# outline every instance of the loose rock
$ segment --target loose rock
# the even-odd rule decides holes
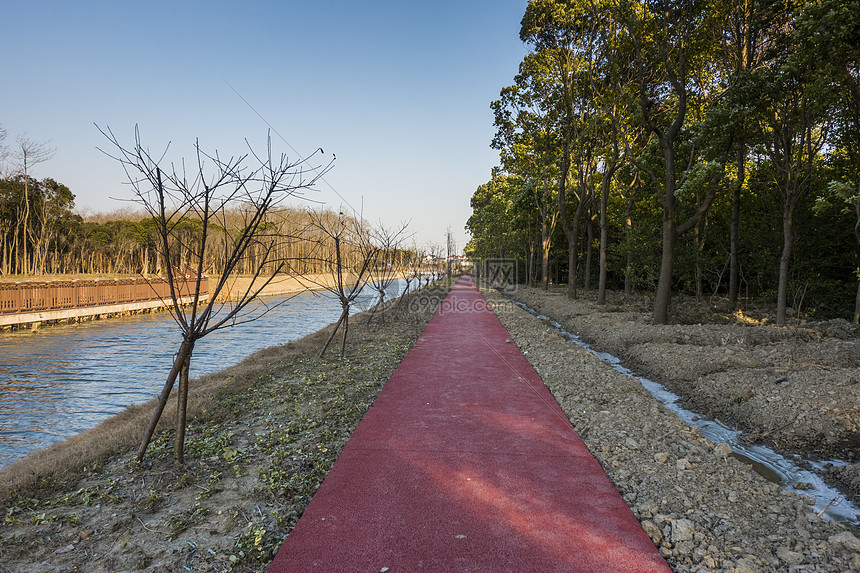
[[[588,351],[563,338],[544,336],[545,323],[519,308],[509,306],[497,313],[514,341],[524,351],[574,425],[585,442],[637,516],[644,529],[674,571],[694,573],[701,571],[739,572],[804,571],[840,573],[860,570],[853,540],[858,540],[840,524],[817,517],[803,498],[767,481],[750,467],[732,456],[729,444],[712,444],[624,375],[611,368]],[[706,327],[683,328],[679,339],[676,327],[647,326],[646,316],[600,309],[588,301],[570,301],[562,294],[524,289],[516,294],[530,306],[562,323],[573,333],[583,324],[588,332],[599,332],[589,343],[607,351],[622,349],[630,337],[645,345],[654,332],[667,339],[686,340],[688,346],[713,336]],[[747,360],[748,352],[738,341],[758,341],[760,346],[771,340],[754,329],[739,329],[729,331],[734,361]],[[679,366],[673,361],[677,354],[665,347],[666,355],[649,363],[665,365],[666,372]],[[694,362],[702,367],[725,364],[703,351]],[[718,387],[703,377],[699,392],[713,392]],[[495,292],[485,292],[489,300],[504,300]],[[771,333],[768,337],[777,338],[783,334]],[[791,379],[779,387],[795,384]],[[688,361],[679,365],[686,372]]]

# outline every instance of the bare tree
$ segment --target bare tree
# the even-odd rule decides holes
[[[445,276],[447,260],[445,258],[445,247],[444,247],[437,243],[430,243],[427,248],[430,261],[429,268],[430,273],[427,280],[427,285],[440,279]]]
[[[30,207],[29,169],[36,165],[48,161],[54,157],[55,153],[54,148],[49,147],[47,143],[36,142],[25,136],[18,136],[14,156],[19,163],[23,175],[24,185],[22,216],[18,219],[23,228],[23,234],[20,246],[22,254],[21,259],[22,266],[21,270],[22,274],[28,274],[36,264],[30,265],[28,251],[28,243],[32,243],[32,233],[30,229]]]
[[[412,245],[408,252],[408,257],[403,266],[404,279],[405,283],[404,289],[402,295],[409,292],[413,281],[415,281],[419,289],[421,285],[421,266],[424,255],[423,250],[420,250],[413,241]]]
[[[407,237],[408,223],[404,222],[397,228],[388,228],[380,222],[372,231],[372,239],[376,243],[377,255],[371,266],[369,284],[379,295],[378,303],[373,307],[368,318],[368,323],[371,321],[377,309],[383,308],[387,291],[402,272],[402,265],[398,265],[398,256],[403,242]],[[384,313],[381,320],[384,324]]]
[[[370,278],[370,271],[379,249],[373,245],[369,232],[360,216],[349,216],[342,212],[336,213],[321,211],[309,211],[311,231],[317,236],[317,249],[310,257],[316,265],[322,267],[324,273],[320,276],[308,275],[302,279],[314,287],[327,291],[336,297],[340,304],[342,311],[333,329],[320,352],[319,357],[323,356],[339,330],[342,330],[341,355],[344,355],[349,326],[349,316],[353,304]]]
[[[10,152],[5,143],[7,135],[7,130],[0,125],[0,178],[6,177],[6,162],[8,159]]]
[[[289,241],[268,219],[269,213],[287,198],[298,196],[313,185],[333,164],[318,166],[310,164],[322,151],[291,161],[284,155],[273,157],[270,136],[266,155],[257,155],[249,145],[249,153],[224,159],[216,152],[210,155],[195,142],[193,161],[162,167],[167,150],[157,159],[143,146],[136,127],[134,145],[130,148],[123,146],[111,131],[100,129],[112,146],[113,157],[122,165],[133,191],[133,201],[142,207],[157,223],[157,255],[163,262],[170,288],[169,308],[182,333],[182,341],[137,453],[138,462],[142,461],[175,382],[179,375],[175,453],[176,462],[183,463],[189,366],[196,341],[217,330],[254,321],[274,307],[264,304],[255,311],[247,307],[274,277],[286,269],[288,262],[277,256],[284,242]],[[251,279],[243,291],[231,294],[229,302],[224,297],[236,273],[245,267],[250,256],[254,263],[248,269]],[[206,296],[205,271],[210,252],[219,253],[221,272]],[[182,231],[189,220],[194,222],[197,232],[192,235]],[[193,291],[182,290],[184,284],[194,284]],[[239,220],[228,223],[228,217],[235,218],[239,213]],[[253,160],[253,167],[247,167],[245,162]]]
[[[446,250],[447,254],[446,259],[446,273],[448,278],[451,278],[451,263],[452,255],[456,255],[457,247],[453,232],[451,225],[448,225],[446,232]]]

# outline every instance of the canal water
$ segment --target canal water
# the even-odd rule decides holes
[[[145,402],[160,392],[182,338],[178,327],[167,312],[139,316],[42,328],[35,332],[0,333],[0,468],[37,450],[89,429],[133,403]],[[297,295],[266,297],[253,303],[250,314],[258,314],[267,306],[272,309],[258,320],[212,333],[196,343],[191,368],[192,377],[220,370],[237,363],[257,350],[286,343],[316,331],[338,319],[340,303],[328,292],[305,292]],[[378,300],[377,292],[365,287],[353,308],[356,313],[369,308]],[[405,287],[405,281],[395,281],[387,291],[386,300],[398,296]]]

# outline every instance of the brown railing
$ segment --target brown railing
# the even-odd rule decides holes
[[[159,300],[170,301],[170,290],[168,282],[163,278],[143,279],[108,279],[57,281],[29,281],[10,283],[0,283],[0,314],[16,314],[39,311],[93,307]],[[194,278],[177,284],[179,296],[188,296],[192,293],[196,283]],[[201,283],[201,294],[208,294],[208,281],[204,279]]]

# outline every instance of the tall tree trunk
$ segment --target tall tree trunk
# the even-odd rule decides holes
[[[22,260],[22,270],[24,275],[28,275],[30,267],[28,259],[29,258],[28,249],[28,238],[30,234],[29,229],[29,216],[30,212],[29,199],[29,189],[27,171],[27,166],[25,161],[24,168],[24,210],[23,215]]]
[[[552,235],[554,232],[557,220],[558,210],[558,202],[551,201],[549,181],[549,171],[545,169],[543,175],[543,184],[542,195],[539,196],[535,189],[535,198],[541,218],[541,255],[542,285],[544,290],[548,290],[549,282],[549,257],[551,246]]]
[[[860,324],[860,267],[857,271],[858,275],[858,286],[855,301],[854,324]],[[860,246],[860,201],[857,201],[854,206],[855,208],[856,221],[854,231],[855,229],[855,236],[858,242],[858,246]],[[858,256],[858,261],[860,261],[860,256]],[[860,255],[859,251],[857,255]]]
[[[625,214],[626,262],[624,280],[624,291],[626,296],[632,295],[632,267],[633,263],[632,234],[632,211],[634,204],[633,198],[629,198],[626,204]]]
[[[600,240],[599,263],[599,281],[597,303],[599,305],[606,305],[606,299],[607,260],[608,226],[608,219],[607,215],[609,194],[611,179],[611,174],[604,174],[604,180],[601,185],[600,216]]]
[[[694,232],[695,258],[695,292],[697,301],[701,302],[703,298],[702,272],[701,265],[701,254],[703,250],[704,236],[702,229],[704,221],[704,216],[701,221],[696,224]],[[697,195],[697,204],[700,198]]]
[[[737,165],[738,175],[738,183],[734,188],[732,192],[730,231],[730,265],[729,288],[729,301],[732,306],[736,308],[738,301],[740,276],[739,249],[739,235],[740,203],[741,193],[745,179],[746,146],[744,142],[740,140],[739,144]]]
[[[20,209],[16,207],[17,215],[14,230],[12,236],[11,254],[12,274],[20,274],[21,267],[20,262],[21,257],[20,248],[20,224],[21,222]]]
[[[668,312],[671,296],[675,244],[677,239],[677,235],[675,223],[675,209],[664,209],[663,218],[662,246],[661,265],[653,313],[654,321],[659,324],[666,324],[668,320]]]
[[[557,197],[559,213],[563,231],[567,239],[568,245],[568,277],[567,296],[572,299],[577,298],[577,250],[579,221],[583,205],[582,199],[578,204],[572,225],[567,217],[567,182],[570,164],[570,142],[566,137],[563,144],[561,171],[559,182],[559,191]]]
[[[783,218],[783,234],[784,240],[782,253],[780,261],[778,289],[777,312],[777,326],[785,326],[787,319],[787,295],[790,263],[792,255],[793,245],[793,215],[794,201],[792,195],[787,194]]]
[[[565,231],[568,241],[569,260],[568,281],[568,297],[575,300],[578,296],[577,287],[578,265],[578,239],[580,222],[584,206],[583,201],[580,200],[574,215],[571,225]]]
[[[534,286],[534,250],[532,241],[529,241],[527,245],[527,261],[528,261],[526,273],[527,273],[526,279],[526,283],[530,286]]]
[[[542,226],[541,257],[542,256],[541,264],[542,274],[542,286],[544,290],[548,290],[549,282],[549,258],[551,243],[551,237],[546,229],[547,225],[545,220]]]
[[[0,252],[2,252],[2,259],[0,259],[0,274],[4,275],[9,274],[8,263],[8,244],[7,233],[4,231],[0,237],[2,240],[2,246],[0,246]]]
[[[592,263],[593,241],[593,223],[594,217],[591,208],[589,208],[587,214],[586,232],[587,238],[585,249],[586,260],[585,265],[585,270],[584,287],[587,291],[591,290]]]

